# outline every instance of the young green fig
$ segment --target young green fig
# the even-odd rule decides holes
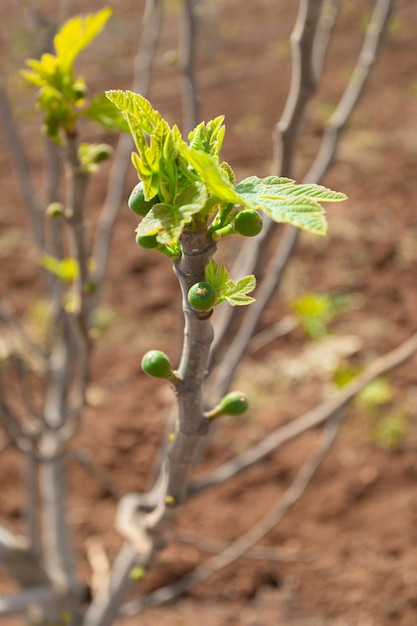
[[[216,291],[213,286],[206,282],[202,282],[194,283],[188,292],[188,301],[192,308],[198,311],[207,311],[213,308],[216,301],[217,296]]]
[[[151,350],[144,355],[142,359],[141,365],[144,372],[149,375],[158,378],[168,379],[172,377],[173,373],[168,356],[163,352],[159,350]]]
[[[65,208],[63,204],[59,202],[52,202],[46,207],[46,212],[48,216],[54,218],[61,217],[63,216],[65,212]]]
[[[221,413],[225,415],[236,416],[240,415],[246,411],[248,407],[248,402],[247,398],[243,392],[237,391],[233,391],[224,396],[219,405]]]
[[[141,181],[134,187],[129,197],[128,201],[128,205],[131,210],[136,214],[143,217],[149,212],[153,205],[160,201],[158,195],[155,195],[152,199],[148,200],[145,199],[143,182]]]
[[[253,209],[246,209],[239,212],[236,216],[234,220],[234,225],[235,231],[244,236],[252,237],[258,235],[262,231],[263,223],[262,217],[259,212]]]
[[[136,243],[140,246],[146,249],[153,249],[157,247],[158,247],[158,242],[156,236],[157,235],[150,235],[142,236],[138,234],[136,236]]]

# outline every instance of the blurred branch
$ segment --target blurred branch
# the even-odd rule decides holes
[[[6,90],[2,82],[0,82],[0,113],[2,120],[2,126],[11,152],[18,181],[19,190],[21,194],[25,208],[28,213],[31,230],[39,253],[43,253],[45,244],[43,222],[43,215],[32,182],[29,165],[23,143],[17,129],[12,112]]]
[[[328,46],[333,30],[337,18],[340,5],[340,0],[324,0],[316,34],[314,41],[312,53],[312,60],[315,74],[317,78],[322,75]]]
[[[382,40],[392,7],[392,0],[377,0],[374,12],[368,25],[362,49],[353,74],[335,112],[327,125],[319,152],[315,161],[305,177],[303,182],[320,183],[333,161],[341,132],[363,92]],[[267,268],[265,276],[256,294],[256,301],[245,314],[243,322],[234,337],[233,342],[222,357],[221,364],[214,373],[214,380],[211,384],[219,397],[226,392],[250,340],[257,328],[262,314],[281,282],[300,235],[300,230],[285,224],[280,242]],[[292,39],[295,57],[298,61],[286,107],[277,128],[279,141],[277,142],[281,175],[289,175],[297,126],[301,118],[301,113],[307,102],[296,104],[297,84],[300,90],[300,95],[307,96],[309,91],[299,85],[303,75],[307,85],[316,84],[317,78],[313,72],[323,69],[323,58],[315,56],[315,68],[305,59],[306,69],[300,70],[298,66],[304,57],[298,50],[296,43],[302,32],[296,25]],[[254,264],[258,266],[268,233],[258,242],[254,241],[254,249],[249,256]],[[306,55],[308,50],[312,56],[311,45],[318,41],[318,33],[324,31],[328,37],[328,31],[321,24],[321,29],[303,50]],[[222,326],[217,332],[215,345],[220,347],[226,327],[223,319]],[[253,272],[254,268],[245,268],[243,274]],[[315,54],[323,55],[327,45]],[[225,316],[233,315],[233,311],[226,311]],[[270,223],[265,226],[270,230]]]
[[[0,565],[10,574],[13,579],[17,581],[22,588],[36,587],[41,586],[50,586],[50,578],[40,562],[39,556],[35,553],[28,549],[28,545],[24,538],[16,535],[11,532],[2,525],[0,525]]]
[[[373,14],[368,24],[363,45],[351,77],[335,111],[326,126],[321,144],[317,156],[305,178],[305,182],[320,182],[334,160],[341,133],[359,100],[365,88],[382,42],[393,7],[393,0],[376,0]]]
[[[238,539],[232,542],[225,550],[197,568],[190,574],[172,584],[158,589],[140,600],[127,603],[122,607],[121,614],[126,615],[132,615],[152,606],[155,606],[173,599],[188,590],[193,586],[205,580],[217,571],[223,568],[244,555],[280,521],[292,505],[301,497],[334,441],[340,424],[340,416],[327,423],[320,442],[310,459],[305,462],[298,472],[293,482],[283,495],[279,497],[274,507],[257,523],[248,531]]]
[[[290,89],[282,116],[276,127],[274,148],[275,152],[276,169],[279,176],[291,177],[293,168],[294,152],[297,135],[301,121],[308,103],[315,91],[318,79],[313,62],[313,48],[320,16],[322,0],[300,0],[298,14],[291,36],[292,58],[292,72]],[[288,260],[295,246],[297,235],[292,232],[291,227],[286,227],[277,253],[266,273],[268,280],[266,284],[262,282],[262,294],[258,291],[256,295],[258,303],[260,298],[262,303],[253,305],[245,312],[244,321],[238,332],[233,338],[233,343],[225,354],[221,355],[221,365],[214,375],[213,387],[220,398],[227,388],[244,353],[249,340],[256,329],[263,309],[281,279]],[[238,257],[231,275],[259,274],[259,270],[265,258],[271,236],[275,230],[273,222],[264,218],[264,227],[260,236],[250,241]],[[231,307],[225,307],[216,324],[214,341],[212,351],[212,360],[215,365],[220,358],[229,329],[240,312]],[[224,363],[228,362],[227,371]]]
[[[208,476],[190,484],[190,496],[230,479],[262,459],[282,445],[305,432],[320,425],[330,419],[343,408],[351,402],[360,391],[376,378],[386,374],[391,370],[401,365],[414,356],[417,351],[417,331],[399,346],[385,355],[376,359],[355,379],[333,397],[313,409],[302,416],[278,428],[261,441],[237,457],[219,467]]]
[[[194,11],[195,0],[183,0],[183,8],[181,12],[180,22],[179,45],[179,68],[183,76],[182,85],[184,114],[183,115],[183,132],[185,136],[197,125],[199,117],[198,109],[199,111],[195,72],[196,48],[195,44],[196,34],[196,21]]]
[[[294,553],[290,553],[286,550],[269,545],[254,546],[248,549],[244,554],[244,558],[256,560],[266,560],[286,562],[298,562],[311,560],[312,556],[312,552]],[[201,551],[216,553],[220,553],[225,551],[229,547],[229,543],[223,542],[201,537],[187,531],[175,528],[170,534],[174,540],[192,546]]]
[[[34,608],[42,610],[45,616],[47,616],[51,623],[59,624],[60,614],[62,611],[62,607],[60,608],[57,594],[54,589],[45,587],[32,587],[12,596],[0,596],[0,617],[5,617],[25,613]]]
[[[98,286],[98,290],[91,300],[91,310],[95,309],[99,296],[99,290],[106,274],[111,241],[117,216],[122,205],[127,170],[131,163],[130,156],[133,146],[133,141],[130,134],[122,134],[119,139],[109,176],[106,199],[100,215],[94,242],[92,255],[96,264],[96,269],[94,273],[94,278]],[[146,97],[149,89],[151,71],[154,58],[154,52],[159,35],[163,10],[163,0],[147,0],[142,21],[142,29],[138,53],[134,61],[134,70],[132,90]]]

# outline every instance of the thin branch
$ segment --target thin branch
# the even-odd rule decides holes
[[[125,597],[134,586],[134,582],[130,574],[137,561],[137,555],[131,542],[124,544],[117,556],[112,566],[108,588],[102,590],[94,599],[90,604],[86,611],[83,622],[83,626],[111,626]]]
[[[337,18],[340,6],[340,0],[325,0],[323,4],[322,10],[314,42],[312,54],[314,71],[317,77],[322,76],[328,46]]]
[[[23,537],[16,535],[0,524],[0,562],[13,579],[17,581],[22,588],[37,586],[50,586],[50,579],[42,564],[38,555],[30,550],[26,541]]]
[[[300,0],[297,18],[291,35],[292,57],[292,71],[290,88],[282,116],[276,126],[274,148],[277,175],[291,177],[293,169],[294,153],[297,136],[302,119],[308,103],[316,90],[318,78],[313,61],[313,48],[320,16],[322,0]],[[216,324],[212,355],[213,364],[226,358],[234,369],[229,375],[229,379],[234,375],[234,371],[246,348],[248,340],[258,325],[261,309],[257,306],[257,313],[246,312],[245,318],[249,314],[251,318],[233,339],[233,343],[225,357],[221,353],[228,336],[230,328],[239,312],[231,307],[225,307]],[[271,220],[265,219],[262,234],[249,242],[238,258],[232,272],[233,276],[238,272],[242,275],[254,273],[258,276],[260,267],[263,263],[275,225]],[[292,231],[292,227],[286,227],[284,237],[274,261],[276,269],[275,280],[276,286],[280,282],[289,257],[294,249],[298,235]],[[274,281],[270,275],[273,270],[268,269],[269,283],[265,288],[265,297],[266,302],[274,291],[273,286]],[[215,375],[215,386],[227,389],[226,384],[219,384],[224,371],[222,366],[222,372]],[[259,291],[255,297],[259,298]]]
[[[315,160],[305,178],[306,182],[319,182],[327,171],[335,157],[340,136],[347,122],[364,91],[381,45],[393,7],[393,0],[376,0],[373,14],[368,24],[364,41],[359,57],[351,77],[335,111],[326,126],[321,145]]]
[[[123,199],[127,169],[131,165],[130,156],[133,146],[133,141],[129,133],[120,137],[110,172],[106,198],[99,219],[93,247],[93,255],[96,265],[94,277],[98,287],[102,285],[107,271],[108,259],[114,227]],[[147,0],[142,21],[142,30],[138,52],[134,62],[134,72],[132,90],[146,97],[149,90],[151,72],[156,44],[159,36],[163,9],[163,0]],[[99,296],[99,289],[91,300],[91,310],[95,309]]]
[[[20,592],[12,596],[0,596],[0,617],[5,617],[25,613],[34,608],[43,610],[44,615],[48,615],[48,622],[59,624],[63,608],[59,602],[59,597],[54,589],[45,587],[33,587]]]
[[[2,392],[0,396],[0,421],[11,443],[19,450],[25,453],[32,447],[33,443],[29,436],[25,433],[18,416],[14,412],[6,401],[5,396],[4,387],[1,383],[1,378],[0,381],[0,391]]]
[[[224,551],[197,568],[190,574],[168,586],[160,588],[140,600],[127,603],[122,607],[121,614],[126,615],[131,615],[142,611],[147,608],[161,604],[177,597],[198,583],[203,581],[216,572],[243,556],[279,522],[294,503],[301,497],[334,441],[340,424],[340,417],[337,417],[327,424],[324,430],[321,441],[311,458],[301,467],[294,481],[266,516],[265,516],[247,532],[228,546]]]
[[[244,554],[244,558],[256,560],[267,560],[285,562],[298,562],[311,560],[313,557],[311,552],[303,552],[291,553],[284,549],[278,548],[269,545],[267,546],[254,546],[248,549]],[[192,546],[201,551],[213,553],[217,554],[223,552],[228,548],[230,544],[202,537],[184,530],[175,528],[170,534],[174,540]]]
[[[36,554],[40,554],[40,539],[39,518],[38,514],[39,508],[38,485],[39,467],[39,462],[32,446],[24,455],[23,483],[24,499],[24,514],[27,540],[29,549]]]
[[[184,114],[183,133],[186,135],[197,125],[199,116],[198,113],[199,107],[195,71],[196,49],[195,51],[196,28],[196,21],[194,9],[195,0],[183,0],[183,9],[180,15],[179,54],[179,68],[183,76],[182,85]]]
[[[0,80],[0,112],[3,122],[2,124],[12,156],[20,190],[26,211],[27,210],[31,229],[39,254],[43,251],[45,246],[43,216],[32,182],[27,156],[20,136],[17,130],[13,115],[5,88]]]
[[[210,380],[210,392],[220,399],[228,390],[237,368],[258,326],[263,311],[282,280],[284,273],[297,241],[299,230],[291,226],[285,225],[277,252],[272,259],[259,291],[256,295],[256,300],[247,312],[242,323],[226,353],[222,357],[221,361],[213,376],[214,380]]]
[[[326,128],[321,147],[315,161],[305,177],[304,182],[319,183],[329,168],[333,161],[341,132],[363,92],[383,37],[392,6],[392,0],[377,0],[374,12],[369,23],[361,52],[356,67],[338,106]],[[243,323],[234,337],[233,343],[222,357],[221,365],[214,374],[214,380],[211,384],[219,397],[225,393],[243,356],[249,341],[258,326],[262,313],[281,282],[300,235],[300,230],[286,224],[278,247],[268,266],[266,275],[256,295],[256,301],[246,313]],[[296,129],[295,121],[290,124],[288,130],[284,129],[292,103],[295,120],[300,115],[298,108],[294,106],[295,98],[295,86],[294,93],[288,100],[283,116],[277,127],[282,134],[280,143],[281,149],[281,163],[288,163],[292,152]],[[215,348],[221,344],[223,333],[227,327],[223,321],[221,332],[216,334]],[[296,84],[303,72],[296,72],[292,85]],[[259,243],[254,243],[258,248],[265,247],[265,238]],[[322,69],[323,61],[318,62],[316,57],[316,70]]]
[[[399,346],[385,355],[376,359],[366,368],[364,372],[351,382],[332,398],[319,405],[302,416],[278,428],[265,438],[234,459],[222,465],[208,476],[191,484],[190,489],[190,496],[226,481],[252,466],[282,445],[305,432],[320,425],[328,420],[340,410],[351,402],[361,390],[376,378],[386,374],[391,370],[401,365],[414,356],[417,351],[417,331]]]
[[[277,132],[275,146],[277,170],[283,176],[291,177],[294,163],[294,153],[297,135],[299,131],[301,121],[307,104],[316,90],[318,77],[316,75],[316,69],[313,64],[313,48],[321,10],[322,0],[300,0],[299,11],[296,23],[291,35],[291,40],[293,59],[293,69],[289,94],[286,103],[282,116],[276,127]]]

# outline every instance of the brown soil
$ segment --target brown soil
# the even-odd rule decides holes
[[[339,437],[304,495],[261,543],[283,550],[283,560],[239,559],[172,604],[148,610],[139,618],[120,620],[121,624],[227,626],[415,626],[417,622],[417,445],[416,426],[417,376],[415,360],[388,377],[394,397],[374,413],[357,404],[349,410]],[[414,0],[399,0],[389,33],[366,92],[342,140],[337,163],[324,182],[347,193],[350,201],[329,209],[329,236],[324,240],[304,235],[283,287],[284,298],[273,303],[265,314],[265,322],[274,322],[289,312],[288,301],[310,290],[353,295],[352,305],[335,319],[331,327],[334,337],[354,337],[358,347],[351,363],[361,366],[403,341],[417,326],[417,42],[417,13]],[[95,349],[92,402],[73,450],[91,453],[92,465],[121,493],[147,488],[172,402],[166,386],[145,377],[139,367],[141,353],[150,348],[166,349],[175,363],[180,351],[180,339],[171,340],[182,323],[178,290],[167,259],[137,249],[133,242],[134,217],[123,209],[115,234],[104,303],[115,319]],[[272,172],[272,130],[283,108],[290,78],[290,50],[288,40],[296,12],[296,2],[263,0],[244,4],[231,0],[200,4],[199,77],[202,120],[225,113],[227,128],[224,156],[241,178],[249,174],[266,175]],[[253,405],[245,421],[227,420],[216,429],[201,474],[240,451],[279,425],[307,411],[330,392],[330,376],[315,353],[312,366],[294,371],[294,359],[305,364],[311,346],[299,328],[282,340],[276,340],[244,361],[235,386],[247,389]],[[240,477],[190,500],[178,520],[178,527],[208,539],[230,543],[266,513],[291,482],[304,459],[314,448],[319,433],[310,433],[280,450]],[[9,154],[1,134],[0,173],[2,200],[0,210],[1,291],[22,314],[42,295],[31,244]],[[327,117],[337,101],[362,40],[370,3],[345,2],[321,90],[309,112],[297,163],[297,179],[306,171]],[[111,560],[122,542],[113,529],[115,502],[110,493],[74,460],[70,464],[71,503],[69,513],[84,578],[90,574],[85,558],[86,539],[99,538]],[[84,55],[84,72],[92,90],[130,87],[131,60],[137,46],[137,3],[126,1],[117,4],[107,34]],[[182,123],[179,80],[165,53],[175,48],[177,28],[176,4],[170,2],[155,63],[151,100],[168,120]],[[210,556],[198,546],[172,541],[142,585],[146,591],[175,580]],[[21,529],[20,458],[11,447],[1,452],[0,518]],[[7,6],[3,10],[2,45],[8,68],[18,67],[26,56],[36,54],[23,22],[23,9]],[[37,186],[41,186],[40,142],[36,133],[38,120],[13,79],[10,85],[17,117],[24,128]],[[386,416],[405,429],[395,450],[381,434]],[[92,184],[91,205],[97,209],[103,196],[104,172]],[[102,6],[97,1],[82,2],[67,2],[69,14]],[[52,6],[34,2],[47,18]],[[136,179],[131,170],[127,189]],[[2,577],[0,588],[10,589]]]

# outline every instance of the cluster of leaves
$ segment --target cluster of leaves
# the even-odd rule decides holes
[[[62,143],[62,134],[74,132],[76,122],[80,116],[88,117],[108,129],[127,131],[126,123],[110,104],[104,94],[99,95],[87,102],[87,88],[84,80],[81,76],[77,76],[74,69],[74,62],[81,51],[88,46],[103,29],[112,12],[110,8],[105,8],[94,14],[89,14],[83,17],[78,16],[66,22],[53,39],[55,54],[47,53],[43,54],[40,59],[29,59],[26,63],[29,69],[22,71],[23,77],[38,88],[38,105],[44,112],[44,126],[46,133],[58,143]]]
[[[129,91],[114,90],[106,92],[108,98],[120,110],[128,125],[137,149],[132,155],[132,161],[142,185],[144,202],[150,203],[143,212],[143,217],[137,229],[137,242],[146,247],[153,247],[173,257],[181,255],[181,236],[185,230],[207,230],[214,240],[236,233],[252,236],[258,234],[262,226],[261,213],[276,222],[288,223],[311,232],[323,235],[326,231],[326,220],[321,202],[345,200],[345,195],[314,184],[297,185],[293,179],[273,176],[262,179],[252,176],[235,185],[235,176],[229,164],[219,159],[225,131],[223,115],[206,123],[202,122],[188,135],[188,143],[183,139],[177,126],[170,126],[143,96]],[[254,300],[246,295],[254,288],[255,280],[252,276],[243,278],[238,284],[232,283],[226,269],[217,267],[213,262],[206,270],[206,280],[216,291],[216,304],[226,299],[231,305],[248,304]]]

